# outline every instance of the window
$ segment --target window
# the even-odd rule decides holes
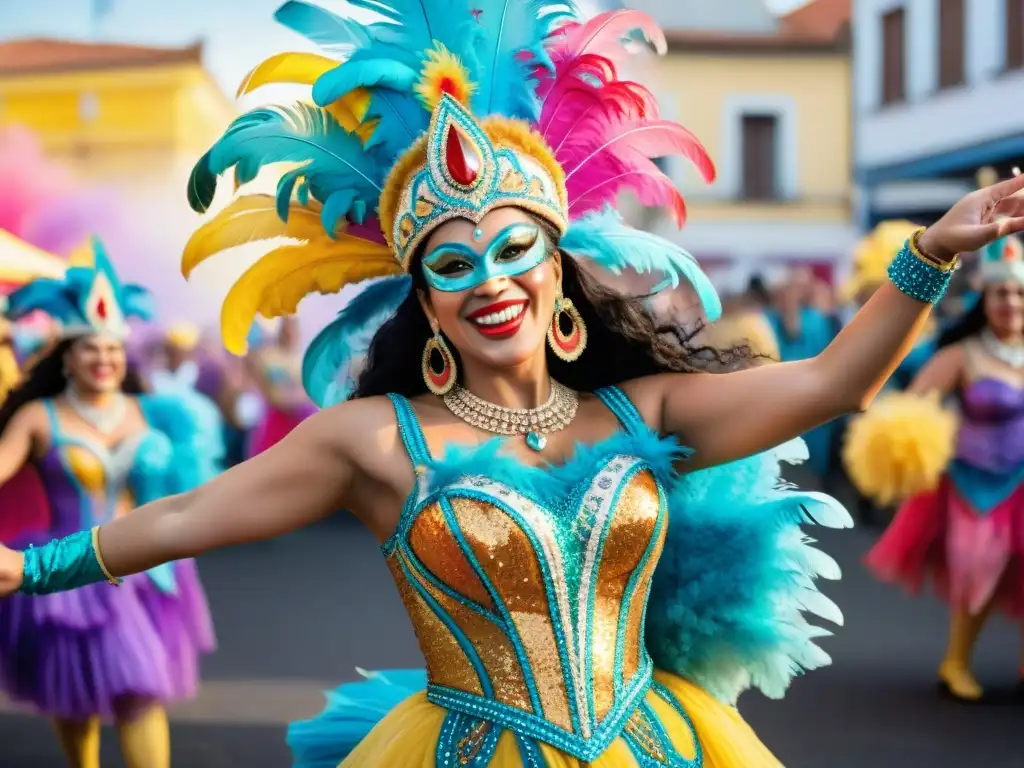
[[[901,102],[905,99],[905,13],[903,9],[896,9],[884,15],[882,19],[882,104],[886,105]]]
[[[1024,69],[1024,0],[1005,0],[1006,20],[1005,24],[1006,32],[1006,70]]]
[[[939,44],[938,48],[939,66],[939,89],[961,86],[964,82],[964,0],[940,0],[939,15]]]
[[[89,92],[85,92],[81,94],[79,101],[79,117],[84,122],[90,122],[95,120],[99,115],[99,100],[95,93]]]
[[[749,200],[771,200],[779,197],[778,172],[778,118],[773,115],[743,115],[741,124],[742,140],[742,196]]]

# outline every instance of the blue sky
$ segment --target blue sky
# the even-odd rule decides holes
[[[315,50],[303,38],[275,24],[271,16],[284,0],[36,0],[32,3],[3,0],[0,12],[0,39],[33,36],[103,40],[162,46],[184,46],[202,38],[205,42],[205,59],[207,67],[225,90],[232,95],[240,81],[255,64],[269,56],[285,50]],[[96,28],[92,23],[91,5],[97,1],[108,4],[111,9],[106,19]],[[801,4],[804,0],[766,0],[773,10],[783,10]],[[344,6],[344,0],[317,0],[318,4],[335,9]]]

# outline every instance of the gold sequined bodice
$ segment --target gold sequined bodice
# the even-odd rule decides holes
[[[642,642],[643,618],[651,581],[662,547],[667,523],[663,492],[644,461],[630,456],[610,456],[556,503],[538,501],[495,479],[472,475],[438,489],[424,483],[407,505],[399,528],[383,549],[426,659],[429,699],[454,711],[476,716],[581,754],[589,742],[621,727],[651,685],[651,663]]]

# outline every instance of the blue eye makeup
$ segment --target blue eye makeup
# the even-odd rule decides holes
[[[513,277],[523,274],[539,265],[549,254],[548,244],[540,228],[533,224],[519,223],[507,227],[498,233],[482,253],[478,253],[465,243],[458,242],[444,243],[434,248],[423,257],[422,264],[425,277],[429,285],[436,290],[447,292],[458,292],[471,289],[497,276]]]

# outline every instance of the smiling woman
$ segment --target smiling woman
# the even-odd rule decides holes
[[[644,14],[617,10],[584,22],[564,0],[348,0],[386,18],[370,25],[293,0],[278,10],[277,20],[348,57],[344,62],[303,54],[273,58],[253,71],[243,91],[282,77],[311,85],[314,104],[255,110],[239,118],[195,166],[188,194],[197,211],[212,203],[220,175],[230,170],[242,185],[270,163],[303,163],[282,175],[276,197],[243,194],[194,235],[183,270],[242,241],[283,236],[299,242],[270,251],[231,289],[221,318],[225,343],[239,353],[254,315],[288,315],[305,294],[381,277],[387,289],[364,294],[388,303],[344,313],[315,340],[304,363],[314,399],[327,405],[332,374],[372,336],[368,361],[352,396],[310,417],[276,446],[194,491],[153,503],[105,525],[73,561],[49,565],[65,541],[21,554],[0,549],[0,592],[65,589],[95,580],[98,562],[119,576],[226,545],[274,537],[345,508],[375,534],[421,644],[426,672],[382,673],[333,693],[323,715],[290,730],[297,766],[535,768],[770,768],[779,764],[733,708],[740,691],[753,686],[780,697],[796,672],[829,663],[804,613],[842,619],[812,581],[839,571],[794,528],[809,518],[840,526],[849,518],[832,499],[779,487],[779,460],[807,455],[795,436],[870,401],[948,285],[958,253],[1024,227],[1024,207],[1010,198],[1024,179],[978,192],[901,246],[886,284],[826,351],[812,359],[711,375],[688,348],[663,338],[644,305],[588,280],[574,258],[616,252],[639,273],[667,263],[691,285],[711,322],[722,305],[696,261],[666,241],[627,226],[611,207],[623,189],[685,221],[685,201],[652,159],[681,154],[712,180],[714,166],[696,136],[660,116],[650,91],[617,75],[639,32],[663,52],[665,36]]]
[[[89,547],[93,527],[129,513],[135,505],[192,487],[214,475],[214,448],[206,425],[177,397],[143,395],[139,377],[128,368],[124,343],[128,316],[152,317],[148,293],[136,286],[121,285],[99,242],[93,242],[92,267],[71,267],[64,279],[41,279],[27,284],[10,296],[9,313],[15,319],[40,310],[63,324],[64,337],[36,363],[0,409],[0,488],[27,464],[39,474],[48,510],[27,510],[3,488],[0,504],[6,517],[21,514],[26,518],[6,544],[21,546],[43,543],[55,536],[72,536]],[[58,736],[72,766],[98,766],[100,718],[115,717],[122,749],[128,768],[167,768],[170,742],[162,703],[192,695],[197,684],[197,657],[213,650],[214,641],[205,599],[193,562],[184,561],[126,579],[117,593],[98,583],[65,595],[24,594],[0,603],[0,686],[10,697],[55,719]]]

